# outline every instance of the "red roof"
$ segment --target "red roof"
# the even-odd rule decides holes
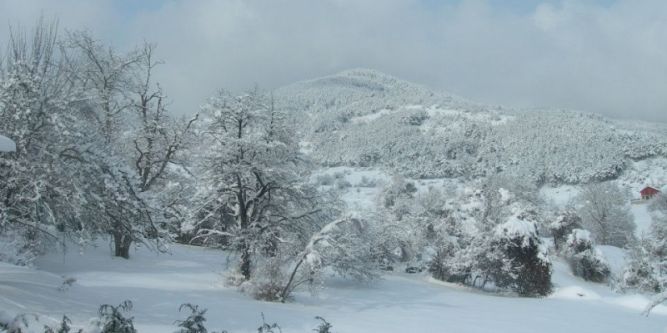
[[[648,186],[646,187],[640,191],[640,194],[643,196],[651,196],[656,194],[660,192],[660,191],[652,187]]]

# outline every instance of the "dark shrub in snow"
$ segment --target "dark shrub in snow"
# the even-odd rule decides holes
[[[180,328],[174,333],[206,333],[208,332],[204,324],[206,320],[205,316],[207,309],[200,309],[198,305],[193,305],[189,303],[184,303],[179,308],[179,312],[186,308],[191,311],[190,315],[184,320],[180,320],[176,321],[176,325]]]
[[[53,328],[46,326],[44,328],[44,333],[68,333],[72,331],[71,325],[71,321],[67,316],[63,316],[61,322],[57,328]],[[81,333],[84,331],[81,329],[76,332]]]
[[[537,234],[537,229],[535,223],[511,217],[509,221],[496,227],[494,237],[491,241],[491,252],[486,255],[489,265],[489,276],[499,288],[507,288],[517,292],[520,296],[545,296],[551,292],[551,264]]]
[[[133,324],[133,318],[125,318],[122,313],[132,310],[132,303],[127,300],[117,306],[113,306],[106,304],[99,307],[99,319],[91,322],[92,326],[85,330],[83,329],[73,330],[71,321],[67,316],[63,316],[62,321],[55,327],[43,326],[43,333],[68,333],[72,332],[83,333],[138,333]],[[209,333],[205,326],[207,309],[186,302],[179,307],[179,311],[186,309],[191,312],[185,320],[178,320],[174,323],[178,328],[174,333]],[[39,322],[39,317],[35,315],[20,314],[15,317],[10,317],[4,312],[0,310],[0,333],[11,333],[40,332],[42,331],[33,329]],[[276,323],[268,324],[262,312],[262,324],[255,331],[259,333],[283,333],[281,327]],[[333,325],[322,317],[316,315],[315,319],[319,321],[319,325],[311,330],[318,333],[331,333]],[[220,331],[211,331],[211,333],[229,333],[225,330]]]
[[[597,282],[603,282],[607,280],[610,274],[609,266],[602,255],[595,247],[589,232],[581,229],[574,229],[567,239],[564,250],[566,256],[573,272],[575,276],[581,277],[588,281]]]
[[[117,306],[113,306],[108,304],[101,305],[98,312],[99,312],[98,326],[100,327],[100,333],[135,333],[137,332],[133,324],[133,317],[127,317],[123,314],[131,311],[133,306],[131,301],[127,300]]]
[[[352,185],[351,183],[343,178],[344,179],[338,179],[335,184],[336,188],[340,190],[343,190],[351,187]]]
[[[317,316],[314,318],[321,321],[321,322],[319,326],[317,328],[313,329],[314,332],[321,333],[331,333],[331,329],[333,326],[327,321],[323,318],[319,316]]]
[[[471,276],[471,265],[467,265],[466,263],[459,263],[454,255],[456,250],[451,246],[446,246],[439,250],[430,263],[429,270],[433,277],[440,280],[448,282],[465,284]]]

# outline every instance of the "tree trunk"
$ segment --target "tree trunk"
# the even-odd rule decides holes
[[[121,232],[116,231],[113,232],[114,244],[114,251],[116,257],[121,257],[125,259],[129,259],[130,255],[129,254],[130,247],[132,242],[132,237]]]
[[[240,271],[243,276],[245,280],[249,280],[251,276],[251,261],[249,245],[246,243],[244,243],[241,255],[240,267]]]
[[[284,303],[291,290],[291,286],[294,279],[299,268],[304,261],[306,257],[304,254],[299,261],[297,263],[291,274],[287,283],[284,287],[281,293],[280,298],[280,302]]]

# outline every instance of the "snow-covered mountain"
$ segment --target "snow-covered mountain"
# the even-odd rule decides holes
[[[274,91],[278,107],[288,108],[299,128],[305,150],[323,165],[377,166],[415,178],[470,177],[500,172],[526,179],[536,184],[551,183],[579,183],[616,178],[635,161],[653,157],[667,156],[667,140],[663,126],[612,120],[594,114],[565,110],[517,110],[479,104],[452,95],[398,79],[373,70],[355,69],[317,79],[292,84]]]

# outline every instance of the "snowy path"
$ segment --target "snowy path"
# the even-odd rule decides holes
[[[667,310],[663,307],[648,318],[639,315],[646,301],[644,297],[613,294],[607,287],[583,282],[569,274],[564,263],[556,261],[554,279],[558,289],[552,296],[542,299],[531,299],[497,296],[429,280],[425,275],[392,274],[372,286],[338,279],[328,281],[327,288],[315,296],[305,293],[298,294],[293,304],[279,304],[256,301],[223,286],[221,273],[226,257],[218,251],[185,246],[175,246],[172,255],[157,255],[142,251],[135,254],[129,261],[109,257],[107,248],[90,249],[82,256],[77,253],[51,255],[37,261],[38,270],[0,264],[0,308],[11,313],[30,312],[42,314],[42,323],[50,323],[44,316],[59,318],[66,312],[76,323],[84,324],[94,316],[98,305],[104,303],[116,304],[126,299],[133,300],[135,307],[133,314],[140,332],[173,332],[173,321],[184,316],[178,313],[178,306],[185,301],[208,308],[208,327],[215,330],[226,329],[232,332],[255,332],[261,321],[260,313],[264,313],[268,322],[278,322],[285,332],[310,332],[317,322],[312,318],[318,314],[333,323],[335,332],[628,332],[663,332],[667,325]],[[62,276],[73,277],[78,281],[67,291],[57,291],[63,280]]]

